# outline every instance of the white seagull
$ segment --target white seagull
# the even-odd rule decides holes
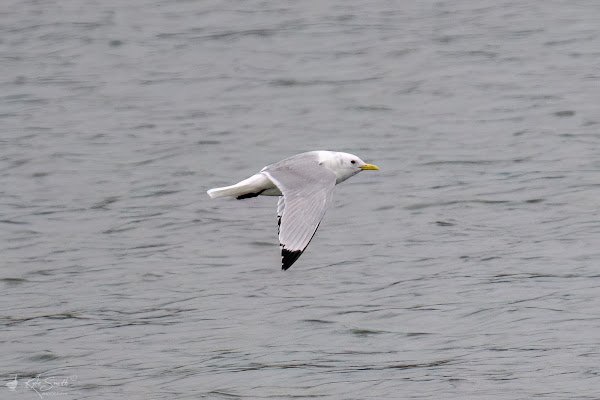
[[[14,380],[7,383],[4,385],[11,391],[15,391],[18,384],[17,376],[16,374]]]
[[[331,202],[334,186],[363,170],[380,170],[377,166],[366,163],[356,156],[348,153],[327,151],[312,151],[293,156],[265,167],[258,173],[232,186],[211,189],[207,191],[211,198],[230,196],[240,199],[255,197],[259,195],[280,196],[277,209],[280,245],[282,258],[282,269],[286,270],[297,260],[308,245],[317,230],[327,208]]]

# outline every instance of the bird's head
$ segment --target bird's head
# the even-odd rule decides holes
[[[322,152],[320,163],[321,164],[336,174],[336,183],[339,183],[364,170],[380,170],[376,165],[366,163],[358,157],[352,154],[340,152]]]

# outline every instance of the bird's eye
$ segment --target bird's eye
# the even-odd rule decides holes
[[[351,160],[351,163],[354,164],[357,162],[355,160]]]

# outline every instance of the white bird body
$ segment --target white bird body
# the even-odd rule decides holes
[[[16,374],[14,380],[7,383],[5,385],[9,390],[14,391],[15,391],[18,384],[17,376]]]
[[[231,196],[240,199],[255,197],[259,195],[281,196],[278,205],[279,238],[282,251],[282,267],[285,271],[297,260],[309,243],[317,229],[327,207],[331,200],[334,186],[363,170],[379,170],[375,165],[367,164],[356,156],[348,153],[325,151],[312,151],[291,157],[265,167],[258,173],[234,185],[211,189],[207,192],[211,198]]]

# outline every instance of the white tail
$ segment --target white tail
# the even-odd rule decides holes
[[[214,188],[207,191],[208,195],[212,198],[216,198],[230,196],[237,196],[243,194],[240,189],[237,185],[233,185],[231,186],[224,187],[218,188]]]
[[[257,193],[267,189],[275,187],[274,185],[265,175],[258,173],[234,185],[218,188],[214,188],[207,191],[208,195],[212,198],[216,198],[229,196],[238,197],[246,194]]]

